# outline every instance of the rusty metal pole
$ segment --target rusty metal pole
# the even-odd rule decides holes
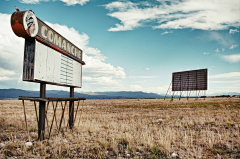
[[[44,136],[45,124],[45,108],[46,102],[44,101],[40,101],[39,104],[39,115],[38,130],[38,139],[40,140],[44,140]],[[40,83],[40,98],[45,98],[46,96],[46,83]]]
[[[72,129],[74,124],[73,122],[74,116],[74,101],[69,101],[69,128]],[[70,87],[70,97],[74,97],[74,87]]]
[[[28,137],[28,141],[30,142],[29,131],[28,130],[28,126],[27,122],[25,109],[24,100],[22,100],[24,111],[25,121],[27,133]]]

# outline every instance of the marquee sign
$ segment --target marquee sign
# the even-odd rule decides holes
[[[36,17],[32,11],[28,10],[29,11],[18,11],[13,13],[11,17],[11,26],[13,31],[17,36],[25,38],[24,62],[23,67],[23,81],[40,82],[44,82],[50,84],[75,87],[81,87],[82,79],[82,67],[85,63],[82,60],[82,50],[80,49],[69,41],[46,24]]]

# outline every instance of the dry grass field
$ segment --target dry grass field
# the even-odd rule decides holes
[[[30,139],[33,145],[29,147],[25,144],[28,140],[23,112],[22,102],[17,100],[0,100],[0,158],[86,158],[240,158],[240,98],[207,98],[206,100],[200,99],[196,100],[192,98],[188,100],[184,99],[180,100],[176,99],[172,102],[168,99],[164,101],[163,99],[117,99],[85,100],[82,110],[82,104],[78,109],[78,114],[75,124],[74,129],[70,131],[66,128],[67,124],[68,110],[66,109],[61,131],[57,131],[56,121],[54,120],[50,139],[48,139],[48,130],[46,125],[45,136],[47,140],[41,141],[37,141],[37,121],[33,102],[25,101]],[[47,114],[48,122],[48,129],[51,124],[53,116],[53,108],[50,103]],[[57,121],[58,127],[61,115],[62,108],[59,104],[57,108]]]

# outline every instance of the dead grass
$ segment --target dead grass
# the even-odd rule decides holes
[[[74,129],[72,131],[66,130],[68,109],[65,113],[65,125],[63,121],[62,126],[64,133],[59,133],[56,128],[55,120],[51,138],[41,142],[37,140],[37,125],[35,112],[33,103],[25,101],[29,131],[33,145],[26,148],[27,137],[21,101],[4,100],[0,101],[0,157],[7,157],[16,156],[21,157],[72,158],[170,158],[173,152],[179,155],[177,157],[188,158],[240,158],[240,99],[216,98],[209,98],[205,100],[184,99],[171,101],[160,99],[140,99],[86,100],[84,104],[83,110],[79,107]],[[52,105],[49,105],[49,109],[47,114],[49,126],[52,122],[53,110]],[[60,120],[61,106],[58,106],[57,113],[57,119],[58,125]],[[46,128],[45,137],[48,138],[48,132]],[[158,119],[163,119],[159,122],[154,122]],[[79,119],[82,110],[81,119]]]

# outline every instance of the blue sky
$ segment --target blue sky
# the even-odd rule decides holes
[[[105,0],[0,0],[0,58],[0,88],[16,88],[30,90],[39,90],[39,84],[24,82],[21,80],[22,68],[22,62],[24,47],[24,39],[17,37],[12,31],[10,25],[10,16],[15,11],[14,4],[21,10],[32,9],[37,17],[48,24],[57,31],[83,50],[83,60],[87,63],[83,68],[83,79],[82,88],[74,89],[79,92],[110,91],[139,91],[159,93],[163,94],[167,92],[168,87],[171,81],[172,72],[208,68],[208,89],[207,94],[227,92],[240,92],[240,34],[239,30],[240,22],[240,0],[171,0],[167,1],[163,0],[146,0],[142,1],[132,0],[117,0],[115,1]],[[53,86],[48,85],[47,90],[52,89],[69,90],[65,87]]]

